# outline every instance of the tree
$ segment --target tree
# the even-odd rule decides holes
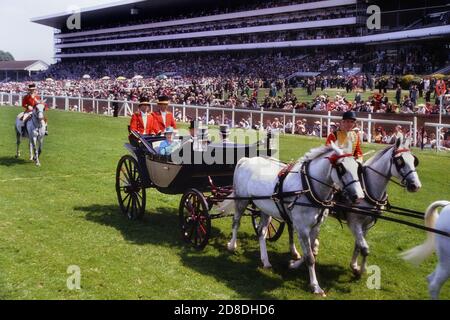
[[[15,60],[11,53],[0,50],[0,61],[13,61]]]

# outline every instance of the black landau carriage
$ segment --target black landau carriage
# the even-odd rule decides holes
[[[222,213],[210,214],[210,210],[216,205],[224,201],[233,191],[233,176],[236,165],[240,159],[244,157],[265,156],[270,157],[275,151],[271,146],[271,133],[262,141],[254,144],[244,145],[229,143],[208,144],[205,140],[194,141],[187,139],[180,138],[181,148],[169,156],[160,156],[157,151],[157,145],[166,138],[160,137],[143,136],[135,132],[131,133],[137,143],[124,145],[131,153],[122,157],[118,164],[116,175],[116,188],[119,204],[122,212],[129,220],[136,220],[142,217],[145,212],[147,196],[146,189],[153,188],[164,194],[182,194],[179,210],[179,223],[183,240],[198,249],[202,249],[207,245],[211,230],[211,220],[227,216]],[[268,241],[276,241],[281,235],[285,226],[283,222],[273,219],[268,231]],[[247,209],[252,218],[255,233],[259,224],[260,213],[252,203]]]

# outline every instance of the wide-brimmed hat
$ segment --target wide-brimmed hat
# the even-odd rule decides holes
[[[170,100],[169,97],[164,95],[165,96],[160,96],[158,99],[158,104],[161,104],[168,105]]]
[[[164,132],[164,134],[172,134],[174,133],[174,129],[171,127],[167,127]]]
[[[139,106],[144,105],[151,105],[151,104],[148,98],[146,97],[141,97],[139,101]]]
[[[220,133],[225,135],[230,134],[230,129],[229,125],[225,124],[221,125],[220,126]]]

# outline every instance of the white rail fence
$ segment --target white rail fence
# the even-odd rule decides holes
[[[298,113],[295,109],[290,112],[282,112],[268,111],[264,109],[250,109],[228,108],[213,106],[175,105],[170,105],[174,114],[177,108],[182,114],[182,121],[189,119],[197,119],[204,116],[208,119],[212,116],[230,117],[231,122],[234,126],[238,117],[245,115],[249,121],[251,126],[258,123],[263,126],[266,119],[277,117],[283,120],[283,124],[286,124],[289,119],[295,128],[296,120],[303,119],[314,119],[320,122],[318,137],[322,137],[325,129],[328,136],[331,131],[331,121],[339,121],[341,117],[331,115],[331,111],[326,114]],[[131,116],[134,112],[138,110],[138,102],[128,101],[125,100],[121,101],[106,99],[97,99],[93,98],[47,95],[42,94],[41,99],[45,100],[50,108],[78,112],[85,112],[112,116],[115,106],[118,110],[118,115],[126,117]],[[408,127],[413,134],[414,145],[417,145],[417,117],[414,117],[413,121],[406,121],[379,119],[374,118],[372,114],[368,114],[367,118],[358,118],[361,130],[367,134],[367,141],[372,141],[372,130],[375,124],[400,125]],[[20,105],[25,93],[14,93],[0,92],[0,105]],[[156,104],[151,104],[151,111],[155,108]],[[294,129],[291,133],[295,134]]]

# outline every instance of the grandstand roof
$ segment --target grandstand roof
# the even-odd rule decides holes
[[[24,61],[0,61],[0,70],[3,71],[35,71],[44,70],[48,68],[50,66],[44,62],[40,60],[28,60]]]
[[[173,7],[175,8],[179,5],[190,3],[188,4],[207,2],[207,0],[123,0],[115,3],[96,6],[85,8],[81,8],[82,20],[90,20],[98,19],[100,11],[102,17],[107,17],[112,18],[127,15],[131,15],[130,13],[131,9],[136,8],[144,12],[151,12],[151,11],[161,7]],[[30,21],[58,29],[65,25],[68,17],[73,14],[73,10],[72,12],[67,12],[34,18]]]

